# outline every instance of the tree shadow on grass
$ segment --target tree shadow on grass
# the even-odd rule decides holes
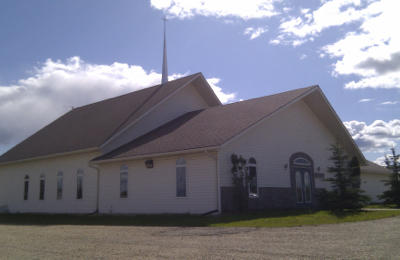
[[[268,211],[258,211],[243,213],[230,213],[219,215],[209,216],[205,216],[185,214],[171,214],[139,215],[106,215],[100,214],[88,215],[66,214],[35,214],[27,213],[5,214],[0,214],[0,224],[21,225],[39,225],[43,226],[58,225],[86,225],[90,226],[94,225],[111,226],[155,226],[178,227],[200,227],[228,225],[239,226],[243,225],[242,223],[246,223],[259,220],[266,221],[273,218],[277,226],[288,226],[284,224],[280,224],[280,219],[285,219],[290,222],[292,218],[295,219],[307,215],[311,215],[317,212],[316,210],[270,210]],[[249,223],[243,226],[257,226],[258,225]]]
[[[330,215],[334,215],[335,217],[339,219],[343,219],[348,217],[357,216],[361,214],[366,211],[360,210],[332,210],[328,212]]]

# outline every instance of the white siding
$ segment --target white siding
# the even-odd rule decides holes
[[[122,162],[118,164],[101,165],[100,188],[100,200],[99,211],[102,213],[188,213],[199,214],[217,209],[217,190],[216,161],[204,154],[194,154],[190,155],[157,158],[153,158],[154,164],[154,168],[149,169],[144,166],[145,159],[133,161]],[[181,157],[185,159],[187,167],[186,171],[187,177],[186,198],[176,198],[176,161]],[[128,198],[120,198],[120,168],[122,164],[126,164],[129,168],[128,179]]]
[[[326,166],[331,163],[326,159],[331,155],[327,148],[329,148],[331,143],[335,143],[335,138],[325,126],[302,100],[287,108],[252,129],[248,132],[221,149],[220,156],[220,164],[221,186],[232,186],[232,179],[230,171],[231,167],[230,157],[232,153],[242,156],[247,159],[254,157],[257,162],[257,167],[258,183],[259,187],[290,187],[290,169],[285,170],[284,165],[289,163],[290,156],[297,152],[302,152],[308,154],[314,161],[315,172],[326,173]],[[316,179],[316,188],[324,188],[326,184],[318,179]],[[316,171],[319,166],[321,171]]]
[[[97,187],[97,170],[88,166],[88,161],[100,155],[99,151],[77,155],[58,158],[0,166],[0,179],[1,191],[0,196],[6,198],[6,203],[10,212],[32,212],[63,213],[88,213],[96,211]],[[83,199],[76,199],[77,193],[77,170],[82,169],[84,173],[83,180]],[[57,200],[57,175],[60,170],[64,173],[62,199]],[[40,180],[40,176],[43,172],[46,175],[44,200],[39,200]],[[28,200],[23,200],[24,188],[24,176],[29,175],[29,191]],[[0,202],[0,206],[5,202],[1,198]]]
[[[106,153],[122,145],[127,143],[148,132],[188,112],[205,108],[209,106],[191,83],[170,98],[141,119],[120,135],[113,140],[101,150]]]
[[[381,195],[384,191],[388,190],[388,187],[383,185],[385,184],[381,181],[384,180],[388,180],[390,176],[389,174],[371,173],[361,172],[361,189],[365,191],[367,195],[368,195],[372,198],[372,202],[379,202],[383,201],[377,198],[377,195]]]

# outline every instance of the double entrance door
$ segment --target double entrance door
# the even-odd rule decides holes
[[[311,205],[312,203],[312,190],[311,173],[311,169],[309,168],[294,167],[293,170],[294,170],[295,180],[296,201],[298,206],[304,206]]]

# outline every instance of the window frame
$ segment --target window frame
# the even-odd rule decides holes
[[[304,203],[303,198],[303,186],[302,175],[300,171],[296,171],[295,174],[295,181],[296,199],[296,203]],[[298,188],[300,188],[300,193],[299,195],[298,191],[299,193]],[[299,202],[299,197],[302,200],[300,201]]]
[[[29,175],[25,175],[24,180],[24,187],[23,200],[25,201],[29,200]]]
[[[82,169],[79,169],[77,173],[77,190],[76,199],[78,200],[82,200],[83,198],[83,179],[84,173]]]
[[[63,191],[63,183],[64,175],[62,171],[59,171],[57,174],[57,183],[56,198],[57,200],[61,200],[62,199]]]
[[[129,167],[125,164],[123,164],[120,168],[120,190],[119,197],[122,199],[127,199],[128,197],[128,191],[129,173]],[[122,180],[123,175],[126,175],[126,192],[125,196],[123,196],[122,185],[123,184]]]
[[[40,180],[39,195],[39,200],[44,200],[45,194],[45,175],[43,172],[40,176]]]
[[[187,181],[188,177],[187,170],[187,164],[186,160],[182,157],[176,161],[176,176],[176,185],[175,196],[180,199],[183,198],[187,198]],[[180,196],[178,188],[178,174],[182,174],[180,173],[178,173],[178,168],[184,168],[185,172],[184,192],[184,196]]]
[[[248,166],[249,180],[249,185],[248,190],[249,194],[249,198],[259,198],[259,192],[258,179],[257,162],[254,157],[251,157],[248,162]],[[255,195],[251,195],[250,189],[251,191],[250,183],[251,185],[250,172],[250,168],[254,168],[255,171],[256,191]]]

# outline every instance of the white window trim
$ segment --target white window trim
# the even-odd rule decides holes
[[[126,164],[122,164],[120,168],[119,181],[120,186],[119,193],[119,199],[123,200],[127,200],[129,197],[129,168]],[[127,182],[126,187],[127,196],[125,197],[121,197],[121,179],[122,173],[126,173]],[[126,165],[126,169],[122,169],[124,165],[125,167]]]
[[[23,201],[29,201],[29,187],[30,179],[29,175],[25,175],[24,180],[23,193],[24,197],[23,195]],[[25,185],[26,181],[28,183],[27,196],[26,195],[27,199],[25,199]]]
[[[84,199],[83,193],[84,189],[84,177],[85,175],[83,170],[82,169],[78,169],[76,176],[76,191],[75,200],[78,201],[83,201]],[[78,186],[77,185],[78,177],[81,176],[82,178],[82,182],[81,180],[82,186],[82,197],[80,198],[77,197]]]
[[[39,191],[39,202],[42,201],[46,200],[45,199],[46,182],[46,175],[43,173],[42,172],[40,176]],[[41,185],[43,179],[43,199],[41,199],[41,195],[40,197],[41,191]]]
[[[295,181],[296,197],[296,203],[298,204],[302,204],[304,203],[303,196],[303,184],[302,175],[300,171],[296,171],[295,176]],[[298,182],[297,181],[297,173],[299,173],[300,179],[301,196],[301,200],[300,202],[298,201],[297,186]]]
[[[297,157],[297,158],[293,160],[293,164],[296,165],[311,166],[311,162],[307,159],[302,157]],[[298,160],[304,160],[308,162],[309,163],[299,163],[295,162]]]
[[[57,174],[56,193],[56,200],[60,201],[63,200],[64,188],[64,173],[61,171],[60,170]],[[62,180],[61,193],[61,198],[58,198],[58,184],[60,178]],[[61,175],[58,174],[62,173],[61,174]]]
[[[175,198],[180,199],[187,199],[188,197],[188,188],[187,190],[188,184],[188,167],[187,160],[182,157],[181,157],[177,160],[176,161],[175,166]],[[177,171],[176,170],[178,167],[185,167],[185,176],[186,174],[185,181],[185,187],[186,193],[185,191],[185,196],[177,196],[177,190],[176,175]],[[179,164],[178,166],[177,162],[181,159],[183,159],[185,162],[185,164]]]
[[[257,195],[255,196],[251,196],[250,193],[250,184],[248,188],[249,190],[249,198],[259,198],[259,190],[258,173],[257,160],[254,158],[256,157],[250,157],[249,162],[251,158],[253,158],[256,162],[256,164],[250,163],[248,163],[248,168],[253,167],[257,168],[256,169],[256,173],[257,187]],[[250,174],[250,169],[249,172]]]

